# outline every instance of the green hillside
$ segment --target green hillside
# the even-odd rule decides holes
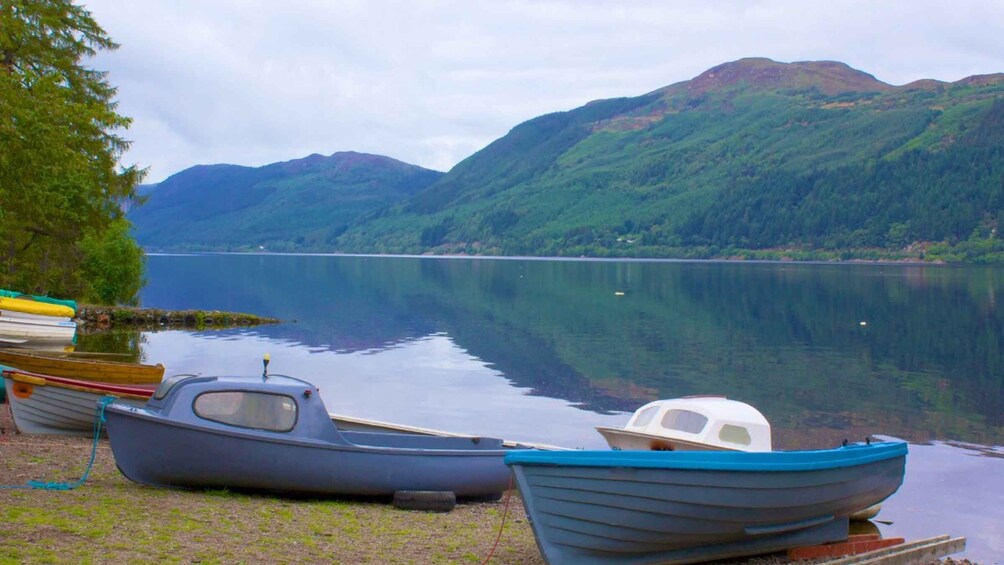
[[[894,87],[839,62],[778,63],[767,59],[745,59],[712,68],[699,76],[638,97],[596,101],[574,110],[544,115],[524,123],[443,174],[372,155],[342,153],[253,168],[224,165],[192,167],[154,187],[147,205],[129,211],[139,242],[149,249],[319,251],[371,253],[457,253],[493,255],[802,259],[922,259],[961,262],[1004,262],[1004,247],[997,235],[1004,218],[1004,74],[971,77],[950,84],[928,79]]]
[[[153,187],[144,187],[140,192],[148,196],[146,204],[129,210],[128,218],[134,223],[137,241],[150,250],[244,250],[262,247],[275,251],[328,250],[350,223],[362,216],[407,198],[434,182],[443,174],[381,156],[344,152],[325,157],[316,154],[305,158],[256,168],[227,165],[196,166],[174,175]]]
[[[639,97],[597,101],[572,111],[550,114],[528,121],[463,162],[425,190],[384,210],[358,220],[333,243],[338,251],[382,253],[455,253],[525,255],[793,258],[880,258],[921,257],[959,261],[1004,261],[1004,248],[996,237],[1004,213],[1004,75],[975,76],[951,84],[927,80],[896,87],[837,62],[778,63],[765,59],[745,59],[715,67],[693,79]]]

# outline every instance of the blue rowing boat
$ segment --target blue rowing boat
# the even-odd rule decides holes
[[[758,554],[846,539],[848,534],[848,518],[852,513],[880,502],[894,493],[903,482],[907,445],[902,441],[847,445],[831,450],[759,452],[695,451],[606,451],[514,452],[505,456],[505,463],[513,469],[539,548],[549,563],[688,563]]]

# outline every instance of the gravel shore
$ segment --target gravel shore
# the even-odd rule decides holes
[[[86,484],[74,490],[0,489],[0,563],[109,562],[259,563],[264,562],[327,563],[480,563],[490,554],[507,511],[506,521],[491,563],[543,564],[518,496],[513,494],[506,509],[506,501],[460,504],[448,514],[397,510],[385,501],[291,498],[223,491],[188,491],[152,488],[132,483],[118,472],[106,439],[101,439],[97,448],[95,462]],[[85,469],[92,447],[91,438],[15,435],[7,404],[0,407],[0,485],[24,485],[30,480],[75,482]]]

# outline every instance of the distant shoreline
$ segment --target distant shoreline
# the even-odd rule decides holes
[[[740,264],[795,264],[818,265],[884,265],[953,267],[964,266],[985,266],[977,263],[949,263],[942,261],[929,261],[921,259],[844,259],[822,260],[770,259],[719,258],[708,259],[690,258],[622,257],[577,257],[555,256],[478,255],[456,254],[368,254],[364,253],[244,251],[219,251],[161,252],[147,251],[146,255],[152,257],[214,256],[219,255],[333,257],[434,259],[507,260],[578,262],[626,262],[649,263],[717,263]]]

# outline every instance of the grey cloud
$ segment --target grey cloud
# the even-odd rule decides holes
[[[225,162],[252,166],[319,153],[352,150],[376,153],[444,171],[525,120],[544,113],[570,109],[595,99],[637,95],[693,77],[718,63],[760,55],[782,61],[837,59],[895,85],[923,78],[953,81],[969,75],[1004,71],[1004,36],[995,24],[1004,20],[1004,3],[987,0],[946,4],[932,1],[726,2],[430,1],[301,1],[89,0],[86,5],[122,48],[93,60],[119,88],[120,112],[135,119],[126,136],[135,142],[123,161],[149,167],[153,183],[194,164]]]

